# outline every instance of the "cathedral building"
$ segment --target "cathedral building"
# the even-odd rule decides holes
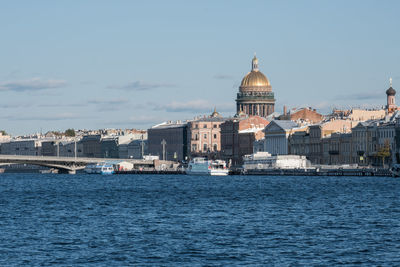
[[[258,60],[255,55],[252,61],[252,67],[251,71],[244,77],[239,88],[239,92],[237,95],[236,104],[237,102],[237,114],[246,114],[250,116],[257,115],[261,117],[266,117],[274,112],[274,108],[275,102],[274,95],[269,81],[263,73],[259,71],[258,64]]]

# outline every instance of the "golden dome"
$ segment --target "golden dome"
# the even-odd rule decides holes
[[[259,71],[258,66],[258,60],[255,55],[252,61],[252,69],[243,79],[241,83],[241,87],[245,87],[264,86],[270,86],[269,80],[268,80],[264,74]]]
[[[241,86],[270,86],[269,80],[268,80],[264,74],[259,71],[255,71],[253,70],[247,74],[243,79],[241,83]]]

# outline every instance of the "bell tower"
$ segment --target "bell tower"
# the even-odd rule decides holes
[[[386,90],[387,98],[387,104],[386,109],[387,107],[387,112],[390,113],[394,112],[397,108],[396,104],[395,103],[395,98],[396,92],[392,87],[392,78],[390,78],[389,81],[390,85],[389,89]]]

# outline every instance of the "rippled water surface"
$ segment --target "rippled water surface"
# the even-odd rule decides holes
[[[389,178],[363,177],[286,177],[232,176],[219,178],[176,175],[121,175],[109,176],[22,174],[0,174],[0,266],[43,265],[81,266],[92,265],[125,266],[131,265],[172,266],[230,266],[243,265],[260,266],[335,265],[339,264],[358,265],[400,265],[400,180]]]

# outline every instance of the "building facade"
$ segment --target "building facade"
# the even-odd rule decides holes
[[[266,119],[259,116],[252,116],[250,117],[244,116],[230,119],[221,124],[221,158],[229,162],[234,166],[239,166],[242,164],[244,155],[251,154],[253,153],[253,146],[254,142],[263,138],[264,134],[263,130],[269,123]]]
[[[36,156],[41,156],[42,154],[42,142],[47,140],[29,139],[31,140],[11,140],[10,142],[6,142],[1,144],[1,154],[10,155],[15,155]]]
[[[187,149],[188,147],[188,155],[192,158],[198,156],[207,156],[212,157],[219,158],[221,149],[221,140],[220,125],[228,119],[222,118],[215,110],[209,117],[205,117],[197,119],[193,121],[188,122],[188,126],[187,130],[188,136],[187,138],[188,142]]]
[[[288,120],[274,120],[265,127],[264,131],[265,135],[264,142],[264,150],[262,151],[268,152],[273,155],[287,155],[289,151],[289,146],[288,139],[290,135],[297,130],[299,126],[298,124],[292,121]],[[304,127],[304,132],[306,129]]]
[[[159,156],[160,160],[164,160],[179,161],[187,160],[187,122],[167,122],[151,127],[153,128],[148,129],[148,151],[150,155]]]

